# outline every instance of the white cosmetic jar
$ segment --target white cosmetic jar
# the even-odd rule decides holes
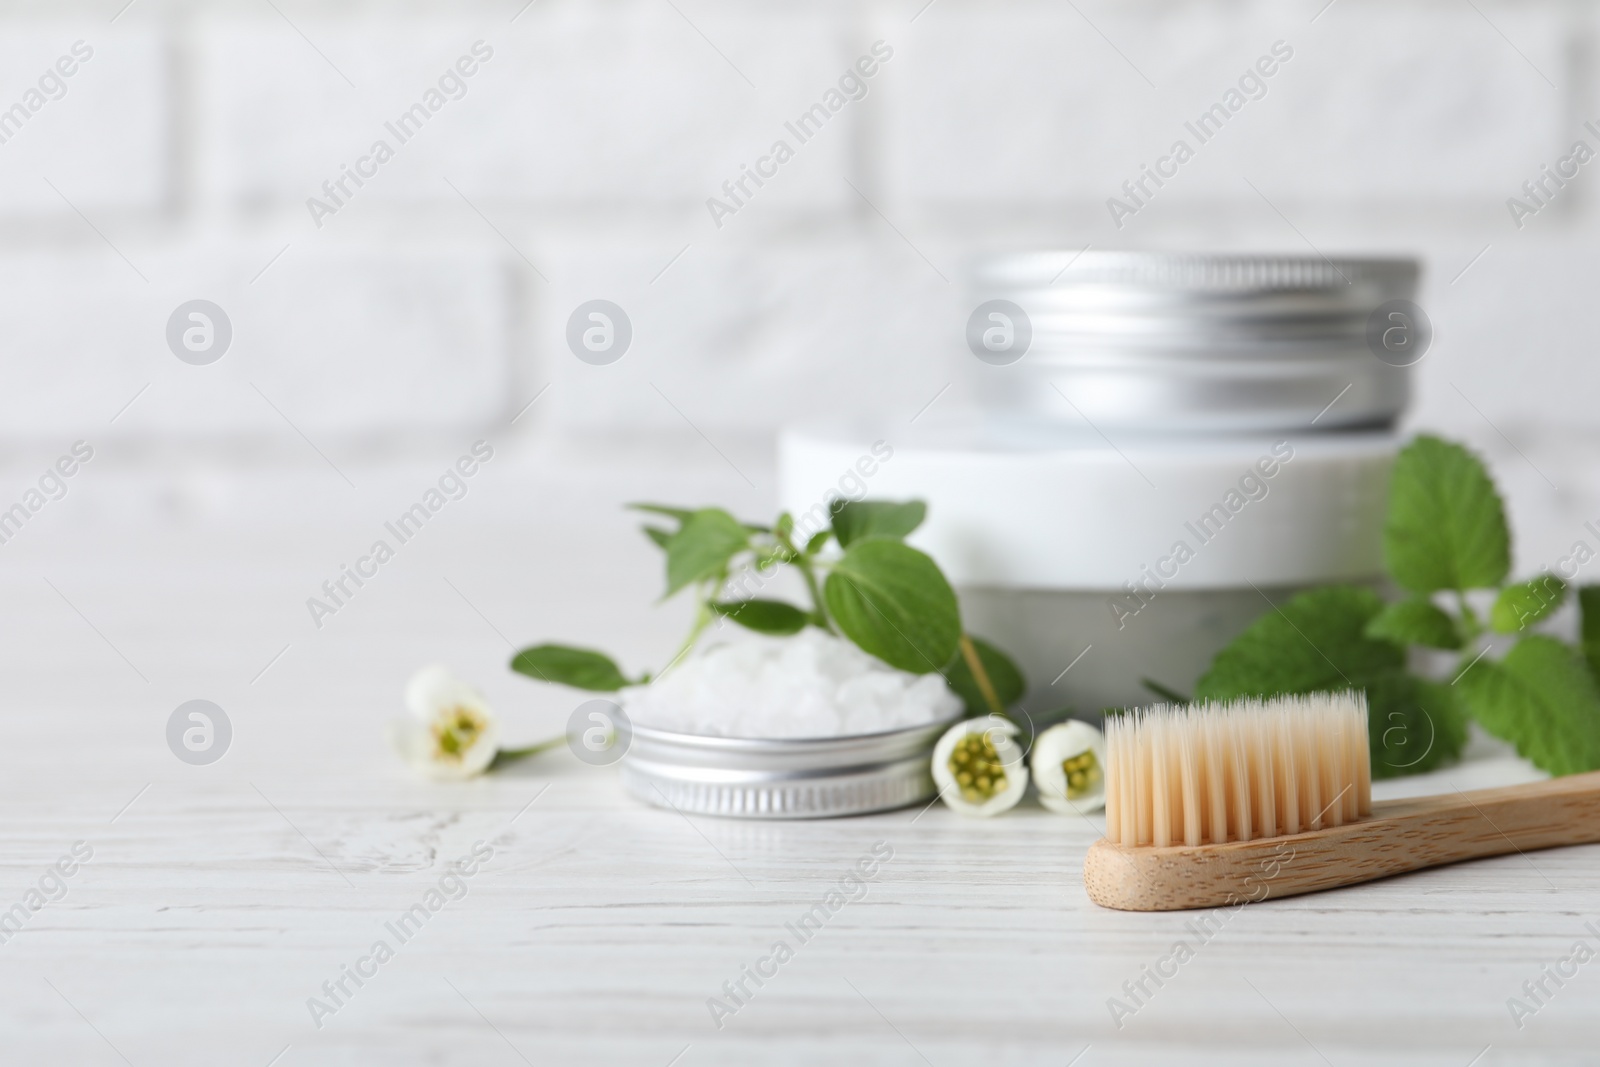
[[[780,501],[806,528],[840,498],[923,499],[930,506],[927,521],[909,540],[934,556],[959,591],[966,628],[1016,657],[1031,683],[1023,707],[1043,713],[1068,705],[1083,713],[1155,700],[1144,679],[1187,694],[1214,654],[1258,616],[1295,591],[1324,583],[1378,581],[1389,469],[1400,442],[1392,426],[1409,399],[1408,370],[1374,354],[1366,338],[1377,310],[1413,297],[1418,271],[1415,261],[1112,253],[1031,253],[985,262],[974,273],[974,303],[1007,299],[1030,319],[1031,343],[1023,358],[1004,364],[973,361],[978,410],[899,425],[786,429],[779,441]]]

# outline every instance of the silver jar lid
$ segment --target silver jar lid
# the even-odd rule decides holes
[[[989,300],[1010,301],[1022,309],[1032,334],[1022,359],[985,369],[986,394],[1003,407],[1048,419],[1152,431],[1248,432],[1392,425],[1409,402],[1407,359],[1379,357],[1369,341],[1375,313],[1393,302],[1414,299],[1420,268],[1413,259],[1040,251],[998,257],[979,263],[972,275],[973,298],[980,311]]]
[[[648,803],[689,813],[748,818],[812,818],[853,815],[894,809],[931,799],[938,791],[930,770],[930,758],[937,741],[955,719],[874,734],[808,739],[756,739],[684,734],[634,725],[631,745],[621,766],[623,784],[630,794]]]

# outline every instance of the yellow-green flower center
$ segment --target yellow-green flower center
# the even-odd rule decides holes
[[[441,714],[430,727],[438,756],[450,762],[460,762],[487,729],[487,721],[473,709],[458,705]]]
[[[1063,761],[1062,768],[1067,780],[1066,795],[1068,799],[1076,799],[1090,792],[1102,780],[1103,774],[1092,749]]]
[[[980,803],[988,800],[1005,789],[1008,777],[992,742],[985,734],[967,734],[958,740],[949,758],[948,767],[965,800],[972,803]]]

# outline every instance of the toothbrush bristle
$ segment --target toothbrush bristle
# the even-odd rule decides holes
[[[1337,692],[1179,706],[1157,705],[1106,719],[1106,838],[1123,846],[1196,845],[1267,838],[1341,825],[1371,813],[1371,786],[1367,704],[1363,692]]]

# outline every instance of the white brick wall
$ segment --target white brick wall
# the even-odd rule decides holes
[[[1588,304],[1596,226],[1591,172],[1519,232],[1503,203],[1600,115],[1590,88],[1598,27],[1584,9],[1550,0],[1521,4],[1351,1],[1254,4],[1083,0],[1074,8],[1035,0],[776,4],[697,0],[543,0],[516,17],[521,0],[374,6],[350,2],[261,4],[141,0],[111,22],[118,6],[83,1],[2,16],[0,106],[9,105],[79,38],[95,55],[0,153],[0,330],[0,436],[37,440],[103,424],[105,434],[154,439],[290,434],[256,389],[330,449],[422,430],[462,430],[508,416],[548,381],[552,392],[518,428],[682,431],[684,415],[708,435],[768,435],[783,421],[820,415],[908,417],[949,381],[964,398],[962,263],[981,249],[1045,245],[1421,252],[1439,347],[1421,367],[1417,419],[1486,444],[1593,426]],[[1280,38],[1296,50],[1256,99],[1120,232],[1103,203]],[[895,50],[867,87],[719,229],[704,206],[879,38]],[[495,55],[335,216],[316,228],[304,203],[481,38]],[[166,352],[161,327],[177,303],[200,295],[222,304],[235,322],[234,350],[214,367],[188,368]],[[576,304],[600,296],[620,303],[634,320],[634,347],[619,364],[591,368],[565,350],[564,323]],[[150,389],[112,426],[109,415],[148,381]]]
[[[697,425],[769,433],[778,419],[824,419],[837,412],[879,412],[888,418],[908,419],[962,366],[941,350],[961,321],[937,314],[951,287],[905,249],[859,238],[787,243],[778,248],[714,234],[699,237],[654,283],[650,281],[682,248],[669,245],[600,247],[587,243],[550,250],[560,267],[549,287],[540,286],[537,342],[553,353],[549,417],[562,425],[683,428],[685,416]],[[634,344],[620,362],[590,367],[568,354],[563,333],[571,309],[590,298],[609,298],[627,310],[635,328]]]
[[[307,239],[291,246],[253,285],[251,281],[278,250],[263,241],[242,239],[220,246],[208,241],[176,247],[122,241],[123,249],[149,284],[104,245],[0,257],[0,335],[6,336],[8,390],[0,391],[0,423],[15,435],[271,436],[298,441],[284,417],[310,437],[462,427],[502,416],[509,392],[509,307],[514,283],[500,253],[484,246],[350,247]],[[178,362],[165,343],[166,318],[178,305],[196,297],[222,306],[233,326],[232,345],[220,361],[204,367]]]
[[[1564,98],[1469,6],[1397,5],[1343,0],[1312,24],[1297,6],[1218,4],[1083,6],[1110,44],[1073,9],[1031,4],[929,12],[928,25],[907,49],[898,150],[890,161],[898,195],[928,209],[1015,203],[1097,207],[1182,136],[1198,154],[1155,199],[1160,206],[1193,210],[1208,201],[1257,206],[1242,176],[1300,206],[1377,200],[1422,209],[1440,200],[1494,202],[1523,179],[1520,166],[1567,143]],[[1536,8],[1501,19],[1522,40],[1518,47],[1558,84],[1570,84],[1568,21],[1557,8]],[[1263,80],[1265,89],[1204,146],[1184,130],[1279,40],[1292,55]]]
[[[76,220],[73,207],[86,213],[156,212],[172,199],[174,108],[167,39],[157,28],[55,21],[8,26],[0,38],[0,112],[24,101],[36,107],[14,134],[14,124],[0,124],[7,140],[0,144],[0,211],[12,221]]]

